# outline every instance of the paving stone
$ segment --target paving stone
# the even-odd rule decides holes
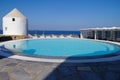
[[[1,70],[1,71],[6,72],[10,72],[14,70],[14,67],[12,67],[4,66]]]
[[[61,64],[57,63],[50,64],[54,67],[57,67]]]
[[[50,66],[46,66],[45,66],[43,71],[42,69],[42,72],[37,76],[36,76],[35,80],[56,80],[56,77],[54,73],[54,68],[53,68]]]
[[[4,59],[0,60],[0,68],[4,67],[5,65],[9,64],[8,60]]]
[[[23,68],[28,67],[35,62],[23,61],[22,61],[16,66],[19,66]]]
[[[6,61],[10,63],[17,63],[21,61],[22,60],[13,59],[9,58],[6,58],[2,59],[2,61]]]
[[[5,66],[11,67],[14,67],[19,63],[10,63]]]
[[[17,67],[13,70],[14,71],[10,73],[10,77],[11,77],[15,80],[32,80],[32,78],[28,73],[24,71],[25,70],[19,67]]]
[[[59,74],[66,76],[67,75],[75,74],[77,72],[76,67],[71,67],[73,66],[69,67],[59,67],[57,68],[59,72]]]
[[[11,62],[11,61],[8,61],[9,59],[8,60],[6,59],[6,60],[3,60],[2,64],[4,61],[5,65],[3,65],[3,67],[1,67],[1,71],[4,71],[4,72],[9,72],[13,70],[14,68],[18,63],[16,61]],[[7,60],[7,61],[6,60]],[[5,61],[6,61],[6,62]],[[1,63],[0,64],[1,64]]]
[[[115,71],[120,72],[120,65],[112,65],[108,67],[108,70],[111,71]]]
[[[88,71],[79,71],[79,73],[78,73],[81,77],[83,80],[103,80],[101,76],[97,73]]]
[[[65,76],[58,79],[60,80],[85,80],[83,79],[79,76],[75,74],[74,74],[70,76]],[[89,80],[89,79],[88,78],[88,80]]]
[[[0,80],[9,80],[9,77],[7,72],[0,72]]]
[[[42,72],[43,69],[44,71],[44,65],[42,65],[39,63],[32,63],[28,66],[25,67],[21,67],[28,73],[33,77],[31,78],[35,78],[40,72]]]
[[[81,66],[77,67],[77,70],[89,71],[92,71],[90,67],[79,67]]]
[[[119,73],[111,72],[105,72],[104,77],[105,80],[120,80],[120,78],[118,77],[120,77]]]
[[[0,69],[4,67],[5,66],[14,66],[18,64],[19,62],[19,61],[12,59],[5,58],[1,60],[0,61]]]

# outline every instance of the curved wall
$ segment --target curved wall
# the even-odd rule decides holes
[[[27,22],[26,18],[22,18],[16,17],[10,18],[12,17],[4,17],[3,20],[3,35],[27,35]],[[15,19],[13,21],[13,18]]]

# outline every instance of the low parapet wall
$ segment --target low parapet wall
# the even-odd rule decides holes
[[[14,35],[12,36],[11,36],[13,40],[18,39],[25,39],[26,36],[22,35]]]
[[[11,35],[13,36],[9,35],[0,35],[0,42],[12,40],[21,39],[25,39],[26,37],[27,36],[21,35]]]

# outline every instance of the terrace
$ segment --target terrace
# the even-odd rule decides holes
[[[80,32],[81,38],[88,38],[93,39],[106,40],[115,41],[119,42],[120,40],[120,27],[113,27],[109,28],[103,27],[105,28],[90,28],[82,29],[80,30],[81,34]]]

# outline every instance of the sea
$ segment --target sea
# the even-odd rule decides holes
[[[45,30],[47,31],[43,30],[45,31],[37,30],[30,30],[29,29],[28,34],[35,35],[33,34],[43,35],[41,34],[49,35],[53,35],[51,34],[58,35],[69,35],[78,36],[80,33],[80,31],[62,31],[50,30],[52,31]],[[0,32],[1,35],[3,33],[1,29]]]

